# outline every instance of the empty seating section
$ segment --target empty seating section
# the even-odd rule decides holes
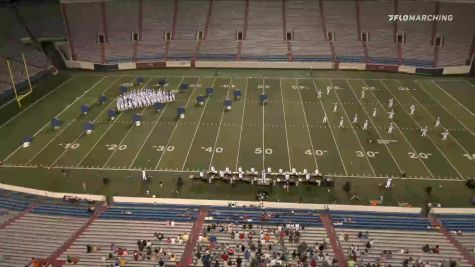
[[[170,46],[168,52],[167,60],[191,60],[196,46],[197,41],[195,40],[175,40],[171,41]]]
[[[17,9],[20,14],[26,21],[28,27],[36,38],[42,38],[61,37],[66,36],[66,34],[61,13],[60,7],[57,3],[51,2],[42,1],[38,4],[33,2],[25,2],[17,4]]]
[[[241,55],[241,60],[253,60],[258,59],[268,61],[286,61],[287,47],[286,43],[284,40],[282,29],[282,1],[263,0],[261,1],[250,1],[249,8],[248,24],[246,40],[242,42]]]
[[[302,0],[289,1],[286,7],[286,12],[287,32],[292,31],[295,39],[292,42],[292,52],[294,57],[294,61],[332,61],[331,50],[329,43],[326,39],[322,29],[320,12],[318,2]]]
[[[468,65],[470,62],[469,54],[473,36],[475,33],[475,25],[472,20],[475,7],[466,3],[452,3],[444,2],[440,4],[440,14],[451,14],[454,16],[454,20],[449,22],[438,22],[437,27],[437,33],[444,37],[444,43],[442,48],[440,48],[439,59],[439,65],[444,66],[457,66]]]
[[[403,64],[408,65],[412,65],[418,67],[430,67],[433,65],[434,55],[434,48],[431,42],[432,22],[421,22],[417,23],[408,21],[410,22],[404,22],[398,23],[398,31],[405,33],[405,42],[402,50]],[[414,1],[399,1],[399,14],[435,14],[435,3],[429,3]]]
[[[138,18],[139,20],[138,11],[138,1],[120,1],[116,2],[106,2],[108,36],[108,42],[106,50],[106,61],[131,61],[133,56],[132,51],[133,51],[132,32],[138,32]]]
[[[437,217],[442,223],[447,230],[453,234],[456,240],[466,249],[471,252],[473,257],[475,257],[474,249],[475,249],[475,214],[438,214]],[[455,233],[459,231],[462,233]]]
[[[146,221],[111,219],[101,219],[94,222],[72,245],[69,249],[64,252],[60,259],[65,259],[69,256],[79,257],[81,266],[102,266],[113,263],[113,260],[102,260],[108,258],[109,253],[114,254],[114,247],[111,248],[111,243],[114,243],[116,248],[127,249],[129,255],[122,257],[128,261],[127,266],[157,266],[157,261],[148,260],[140,261],[135,261],[133,255],[133,251],[138,250],[137,240],[150,240],[152,243],[152,251],[161,248],[168,255],[166,263],[172,264],[169,257],[174,254],[179,261],[184,250],[186,242],[177,241],[173,243],[168,243],[168,238],[177,240],[178,236],[185,233],[189,234],[192,227],[192,222],[177,222],[173,227],[169,226],[167,222],[162,220]],[[95,252],[87,253],[86,245],[93,245],[101,249]],[[164,234],[164,238],[161,240],[156,239],[154,235],[155,232]]]
[[[398,59],[397,46],[394,41],[393,30],[393,22],[389,22],[386,15],[394,13],[394,3],[392,2],[379,1],[375,2],[359,1],[360,9],[361,32],[369,32],[369,40],[367,43],[368,51],[368,55],[370,62],[378,64],[391,64],[398,65]]]
[[[364,51],[361,43],[358,38],[357,28],[356,7],[355,1],[323,1],[326,20],[326,25],[327,31],[333,31],[335,38],[334,45],[336,54],[339,61],[344,62],[364,62]]]
[[[191,222],[195,221],[199,211],[199,207],[195,206],[173,205],[138,204],[128,203],[120,203],[110,208],[101,215],[100,219],[117,219],[140,220],[173,220],[179,222]]]
[[[431,223],[427,219],[420,216],[420,214],[398,213],[385,213],[363,212],[332,211],[331,216],[335,227],[356,228],[390,229],[421,230],[427,230]]]
[[[139,61],[154,60],[163,60],[165,53],[165,45],[166,47],[165,34],[167,31],[171,33],[174,4],[174,0],[164,0],[160,1],[150,0],[145,0],[143,3],[143,27],[141,39],[138,44],[137,51],[137,58]]]
[[[97,34],[103,34],[102,16],[99,2],[87,2],[85,3],[76,3],[66,4],[65,7],[71,33],[72,42],[75,54],[77,60],[82,61],[87,61],[96,63],[101,62],[101,48],[97,41]]]
[[[202,42],[197,59],[216,60],[235,60],[237,49],[237,32],[243,32],[244,17],[245,9],[245,4],[243,0],[214,0],[212,9],[213,9],[208,28],[206,40],[202,41]]]

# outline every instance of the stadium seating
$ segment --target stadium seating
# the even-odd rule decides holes
[[[473,257],[475,257],[474,251],[475,247],[475,214],[436,214],[437,218],[441,221],[444,226],[455,238],[464,248],[471,252]]]

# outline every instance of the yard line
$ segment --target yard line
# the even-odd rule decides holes
[[[200,118],[198,122],[193,135],[192,140],[190,144],[185,158],[182,167],[183,170],[185,166],[189,155],[192,147],[198,130],[203,116],[205,112],[209,99],[207,99],[200,116]],[[214,88],[216,77],[215,77],[212,83],[211,87]]]
[[[167,148],[168,147],[171,140],[175,131],[177,128],[181,120],[179,119],[176,123],[174,129],[173,129],[171,134],[166,144],[165,148]],[[166,152],[166,150],[164,150],[159,159],[155,167],[155,169],[157,169],[162,159]],[[191,100],[191,96],[194,94],[191,92],[189,97],[185,105],[185,109],[188,105],[190,100]],[[197,84],[199,82],[200,78],[200,76],[197,81],[194,83]]]
[[[119,143],[115,149],[108,158],[102,167],[103,169],[111,159],[119,149],[118,148],[122,145],[124,141],[128,136],[132,130],[136,126],[132,125],[131,125],[124,136],[122,138]],[[145,88],[152,80],[152,78],[150,78],[147,82],[143,84],[143,86],[139,88],[139,90]],[[141,117],[143,115],[147,108],[145,106],[140,114]],[[109,130],[111,127],[108,128],[108,129]],[[114,122],[113,123],[114,125]]]
[[[394,124],[405,140],[406,142],[412,150],[412,152],[417,153],[417,152],[407,138],[395,121]],[[376,96],[373,91],[369,90],[369,91],[374,97],[377,101],[380,106],[384,111],[386,114],[388,113],[385,107],[384,106]],[[418,158],[431,176],[434,178],[436,177],[433,174],[422,159],[419,156]],[[386,85],[382,82],[384,81],[378,81],[384,86],[382,87],[386,87]]]
[[[460,177],[463,181],[464,179],[464,177],[459,171],[445,155],[435,143],[430,136],[431,135],[427,135],[427,137],[435,147],[442,155],[457,173]],[[401,109],[407,114],[408,114],[409,116],[416,125],[420,128],[422,128],[413,117],[409,115],[408,113],[405,109]],[[386,89],[400,105],[402,105],[401,104],[398,98],[385,86]],[[385,84],[383,83],[385,82],[381,81],[382,84]]]
[[[416,84],[421,88],[439,105],[445,110],[446,110],[448,114],[461,124],[467,131],[473,135],[475,135],[471,130],[455,116],[443,105],[426,90],[424,86],[419,84],[416,81],[415,84]],[[435,117],[423,106],[422,105],[414,96],[412,96],[426,111],[426,112],[430,114],[433,119],[435,119]],[[454,139],[456,138],[452,136],[453,140]],[[457,142],[458,144],[458,141]]]
[[[75,122],[75,119],[73,119],[59,131],[58,132],[49,142],[45,145],[32,157],[27,161],[26,165],[30,164],[33,159],[34,159],[42,152],[59,136],[74,122]]]
[[[137,158],[141,152],[146,143],[150,137],[155,128],[160,120],[162,116],[165,112],[167,108],[170,105],[166,105],[164,109],[161,112],[161,113],[155,122],[153,127],[152,128],[141,146],[139,150],[134,157],[130,165],[129,164],[129,168],[131,168],[135,162]],[[177,90],[184,79],[184,76],[178,84],[176,89],[174,90]]]
[[[288,137],[287,124],[286,116],[285,111],[284,98],[283,93],[282,82],[282,78],[279,78],[280,87],[281,91],[282,104],[284,121],[285,134],[286,138],[286,143],[288,155],[289,166],[289,170],[291,170],[291,160]]]
[[[209,170],[211,167],[214,156],[217,143],[221,127],[225,111],[225,109],[223,108],[219,124],[218,129],[215,140],[213,147],[212,153],[209,166]],[[227,92],[226,99],[228,98],[230,89],[232,85],[232,79],[231,77],[229,84],[229,86]]]
[[[61,83],[61,84],[57,86],[39,99],[35,100],[35,102],[28,106],[23,110],[16,114],[0,126],[0,130],[2,128],[9,123],[26,111],[38,103],[46,97],[50,95],[52,93],[58,88],[62,86],[67,82],[71,80],[72,78],[76,76],[77,75],[73,75],[66,80]],[[6,103],[0,107],[0,109],[7,105],[11,102],[15,100],[13,98],[12,100]]]
[[[475,87],[475,85],[472,83],[464,79],[462,80],[467,83],[473,87]]]
[[[351,127],[359,144],[363,151],[371,169],[374,175],[376,175],[376,174],[372,165],[367,155],[366,151],[362,145],[362,144],[354,128],[352,127]],[[351,121],[340,99],[338,95],[335,90],[333,90],[337,98],[339,103],[342,108],[349,123],[351,124]],[[328,80],[333,87],[332,81],[329,78]]]
[[[300,105],[302,108],[302,109],[304,116],[305,122],[309,140],[311,146],[312,152],[314,159],[316,169],[319,170],[319,167],[317,162],[316,155],[314,147],[312,138],[311,137],[311,133],[309,128],[308,123],[306,112],[304,106],[303,100],[300,91],[300,87],[297,77],[296,80],[297,88],[299,95],[300,101]],[[289,160],[290,158],[290,153],[289,155]],[[345,172],[346,174],[346,169]]]
[[[382,138],[383,138],[380,132],[374,123],[371,117],[367,112],[360,100],[359,98],[354,91],[352,87],[348,81],[346,81],[352,92],[355,97],[362,108],[367,117],[370,120],[371,124],[381,139]],[[396,160],[389,148],[387,144],[384,144],[384,145],[398,168],[398,169],[401,175],[403,172],[403,171]],[[366,86],[368,86],[368,84],[363,80]]]
[[[466,107],[461,103],[454,97],[449,93],[441,87],[435,82],[431,80],[432,82],[433,83],[441,90],[451,98],[455,101],[463,108],[473,116],[475,117],[475,114]],[[475,85],[471,85],[475,87]]]
[[[58,117],[62,114],[68,109],[76,102],[80,99],[96,86],[104,79],[108,76],[103,76],[102,78],[85,91],[70,104],[64,108],[61,112],[60,112],[54,117]],[[39,133],[45,129],[49,124],[49,122],[48,121],[45,125],[32,135],[34,137]],[[15,153],[20,149],[22,148],[22,145],[19,146],[19,147],[10,154],[3,160],[4,162],[8,159]]]
[[[328,128],[329,128],[336,148],[341,162],[345,172],[345,175],[348,175],[345,164],[344,163],[341,154],[341,152],[335,138],[330,121],[329,119],[328,122]],[[319,102],[325,115],[326,115],[326,111],[323,103],[321,99],[319,99]],[[316,91],[317,87],[313,78],[312,81],[312,82]],[[313,154],[315,154],[315,151],[313,151]],[[298,79],[297,81],[297,86],[298,84]],[[312,148],[313,150],[313,146],[312,144]],[[316,155],[313,156],[316,157]],[[305,109],[304,112],[305,114]],[[302,106],[303,108],[303,105]]]
[[[262,107],[262,140],[263,138],[262,145],[262,170],[265,170],[265,104],[263,104]],[[265,94],[265,78],[262,78],[262,94]]]
[[[246,76],[246,82],[245,91],[243,99],[243,110],[241,122],[239,138],[238,145],[236,162],[235,169],[236,171],[238,168],[239,159],[240,153],[241,142],[242,136],[242,132],[244,120],[245,109],[246,105],[246,101],[248,85],[249,80]]]

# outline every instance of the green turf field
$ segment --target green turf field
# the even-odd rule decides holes
[[[436,181],[461,181],[475,176],[475,85],[469,80],[458,77],[454,78],[345,72],[271,71],[211,71],[168,71],[96,73],[74,73],[47,95],[28,105],[13,116],[8,111],[8,117],[0,127],[2,169],[16,170],[32,174],[43,169],[66,169],[79,175],[93,173],[112,177],[117,173],[127,172],[129,177],[144,169],[158,176],[189,175],[213,166],[219,169],[230,168],[256,169],[271,168],[275,171],[279,169],[318,170],[324,174],[359,183],[373,179],[379,182],[386,177],[400,177],[400,173],[406,172],[405,183],[413,180]],[[135,83],[128,89],[156,88],[159,79],[166,79],[167,85],[163,88],[170,90],[178,89],[181,83],[190,83],[190,89],[178,92],[176,102],[170,103],[159,113],[153,107],[120,113],[114,122],[108,119],[107,110],[115,106],[120,84]],[[390,98],[394,98],[394,132],[389,134],[388,103]],[[214,87],[214,94],[206,100],[203,106],[196,105],[196,96],[205,94],[206,87]],[[20,148],[21,139],[27,135],[34,135],[34,141],[29,148]],[[54,130],[48,123],[55,115],[64,122],[60,129]],[[132,126],[132,117],[136,112],[143,116],[142,126]],[[83,127],[86,122],[94,122],[95,128],[91,135],[85,135]],[[176,110],[181,105],[186,107],[186,118],[178,121]],[[233,99],[232,111],[223,111],[223,101],[227,98]],[[86,115],[80,115],[80,106],[84,104],[91,105],[91,111]],[[261,93],[268,94],[269,102],[262,106],[258,98]],[[242,98],[236,101],[232,96],[236,88],[242,89]],[[97,102],[100,94],[108,96],[108,101],[102,105]],[[446,128],[450,131],[447,141],[442,140],[441,132]],[[421,137],[420,127],[429,128],[427,137]],[[139,75],[145,78],[144,84],[138,85],[134,82]],[[415,115],[410,116],[410,107],[413,103],[416,107]],[[316,89],[322,89],[322,99],[317,98]],[[368,120],[368,130],[362,130],[364,120]],[[434,127],[437,116],[441,122],[438,128]],[[324,114],[328,115],[328,123],[323,123]],[[356,113],[358,118],[358,123],[352,123]],[[10,104],[0,108],[13,109]],[[365,89],[365,97],[361,98],[361,91]],[[376,107],[377,117],[371,116]],[[328,86],[332,88],[328,95],[326,90]],[[344,127],[338,127],[342,118]]]

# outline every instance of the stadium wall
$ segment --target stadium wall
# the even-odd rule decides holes
[[[107,200],[105,196],[97,195],[83,194],[67,193],[49,192],[51,191],[40,190],[23,187],[4,184],[0,183],[0,188],[2,189],[19,192],[46,197],[57,198],[62,198],[66,195],[71,196],[78,197],[83,199],[86,198],[90,200],[101,201],[103,201]]]
[[[333,62],[268,62],[246,61],[195,61],[195,68],[247,68],[251,68],[259,69],[257,68],[276,69],[333,69]]]

